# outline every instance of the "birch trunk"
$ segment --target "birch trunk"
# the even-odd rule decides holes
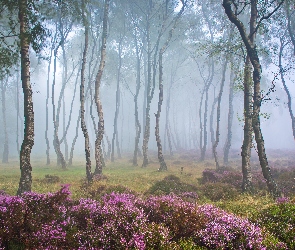
[[[27,24],[28,24],[27,10],[28,6],[27,0],[19,0],[18,3],[19,9],[20,37],[20,43],[21,65],[21,77],[22,85],[24,96],[24,121],[25,125],[24,130],[24,138],[21,146],[20,157],[20,165],[21,175],[17,195],[21,195],[22,193],[31,191],[32,179],[32,174],[31,176],[32,169],[30,161],[30,157],[32,148],[34,144],[34,114],[33,107],[32,90],[30,80],[30,69],[29,48],[30,44],[27,36],[28,30]]]
[[[102,174],[102,168],[103,164],[102,157],[102,152],[101,143],[103,139],[104,129],[104,122],[103,111],[101,102],[100,97],[100,91],[101,79],[103,74],[104,66],[105,68],[106,52],[107,28],[108,14],[109,10],[109,6],[110,0],[105,0],[104,6],[103,27],[102,40],[101,51],[101,55],[98,73],[97,73],[95,81],[95,101],[97,112],[99,119],[95,143],[95,154],[96,166],[94,174]]]

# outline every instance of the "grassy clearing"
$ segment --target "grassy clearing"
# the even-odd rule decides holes
[[[168,171],[164,172],[157,172],[159,165],[155,156],[151,158],[150,163],[146,169],[139,166],[132,166],[131,157],[129,157],[112,162],[106,162],[107,166],[103,171],[104,179],[96,181],[87,189],[98,190],[102,186],[106,187],[119,186],[133,191],[142,194],[148,190],[158,181],[163,180],[166,176],[173,175],[178,177],[181,182],[199,187],[198,179],[202,177],[202,171],[207,168],[215,169],[214,162],[211,160],[200,162],[195,161],[190,154],[184,154],[167,157],[166,161],[168,166]],[[89,196],[82,184],[85,183],[85,166],[84,159],[76,160],[74,166],[69,166],[67,170],[63,170],[59,167],[54,162],[50,165],[45,165],[45,159],[32,160],[33,175],[32,191],[39,193],[54,192],[60,189],[62,184],[69,184],[73,199],[77,199]],[[236,199],[213,202],[205,197],[200,197],[198,203],[213,203],[226,210],[247,217],[257,211],[264,208],[273,202],[271,198],[267,196],[259,196],[239,195]],[[17,190],[20,176],[18,161],[13,158],[9,164],[0,164],[0,189],[11,195],[15,195]],[[231,166],[235,167],[241,164],[237,161],[231,161]],[[58,180],[50,181],[45,176],[53,177],[57,177]]]
[[[187,211],[177,210],[177,203],[172,196],[161,196],[172,192],[178,195],[182,201],[189,201],[193,208],[204,207],[211,209],[212,205],[198,206],[194,205],[212,204],[224,210],[217,210],[222,218],[233,218],[237,215],[241,217],[237,221],[241,219],[259,226],[263,235],[263,243],[270,249],[295,249],[294,232],[293,227],[295,219],[294,214],[294,206],[295,196],[288,196],[293,203],[276,202],[268,195],[264,186],[260,187],[258,182],[255,195],[242,194],[239,187],[241,186],[240,158],[233,159],[228,169],[222,173],[214,171],[215,167],[213,160],[207,160],[203,162],[198,162],[193,154],[190,152],[165,158],[168,166],[168,171],[158,172],[159,165],[156,156],[152,157],[147,168],[142,168],[138,166],[132,166],[131,156],[112,162],[107,162],[107,166],[103,170],[103,175],[97,177],[91,185],[87,184],[85,178],[85,165],[83,157],[65,171],[53,163],[49,166],[44,165],[45,159],[41,159],[32,161],[33,177],[32,191],[38,193],[56,192],[61,189],[61,184],[70,184],[70,190],[73,199],[90,198],[92,202],[101,202],[100,197],[120,196],[125,197],[126,193],[136,193],[134,197],[152,194],[158,197],[145,197],[141,200],[156,199],[172,199],[170,208],[175,207],[175,217],[170,221],[174,223],[170,225],[173,230],[183,227],[183,221],[190,221],[196,215],[195,211],[187,217]],[[15,195],[17,190],[20,176],[19,166],[17,160],[11,160],[9,164],[0,164],[0,189],[11,195]],[[283,183],[295,188],[293,179],[295,162],[286,156],[284,160],[279,160],[275,157],[270,160],[270,165],[277,165],[276,176],[284,176]],[[170,247],[161,249],[203,249],[189,236],[174,243],[181,248]],[[261,172],[252,172],[256,177],[256,181],[260,179]],[[163,214],[167,214],[167,207],[161,207]],[[194,229],[198,222],[190,223]],[[84,218],[84,207],[80,214]],[[252,163],[255,169],[256,160],[254,159]],[[240,225],[234,229],[240,231]],[[278,174],[284,169],[283,175]],[[116,193],[109,196],[112,191]],[[290,166],[291,170],[285,171]],[[217,220],[225,221],[217,217]],[[152,235],[156,236],[154,230]],[[83,199],[77,202],[84,202]],[[183,232],[182,228],[179,232]]]
[[[213,166],[210,162],[206,162],[199,164],[193,162],[188,159],[182,159],[177,156],[174,156],[167,160],[168,166],[168,171],[164,172],[158,172],[158,163],[156,158],[152,158],[151,162],[147,168],[142,168],[139,166],[132,166],[131,160],[127,158],[118,160],[115,162],[107,162],[107,167],[103,171],[103,175],[107,178],[99,181],[101,185],[120,185],[139,193],[143,193],[149,189],[155,182],[161,180],[166,176],[172,174],[178,176],[182,182],[188,183],[193,185],[197,185],[197,179],[201,177],[203,169],[207,167]],[[54,163],[50,165],[45,165],[45,159],[41,159],[32,161],[32,176],[33,178],[32,191],[40,193],[53,192],[59,189],[61,184],[70,184],[74,199],[83,196],[81,188],[85,175],[85,164],[82,159],[75,162],[74,166],[69,166],[67,170],[63,170]],[[0,164],[0,189],[11,195],[16,193],[20,176],[20,172],[18,163],[16,160],[12,160],[7,164]],[[59,176],[59,181],[55,183],[47,183],[45,176]],[[181,173],[181,167],[183,167],[183,171]]]

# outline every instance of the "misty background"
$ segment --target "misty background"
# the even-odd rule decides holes
[[[163,59],[164,95],[160,123],[160,132],[164,155],[170,155],[167,134],[167,123],[170,129],[173,151],[178,152],[189,150],[198,153],[200,149],[200,118],[204,130],[204,119],[207,119],[206,127],[208,138],[206,158],[212,158],[212,148],[210,128],[216,129],[216,104],[214,100],[218,95],[221,83],[223,58],[227,55],[226,46],[235,46],[241,42],[235,30],[235,39],[229,40],[224,35],[230,25],[219,2],[193,1],[185,10],[178,23]],[[140,46],[141,60],[140,87],[138,99],[139,120],[141,125],[140,150],[142,146],[145,120],[144,114],[146,105],[145,89],[147,85],[146,44],[144,36],[146,6],[145,1],[112,1],[110,8],[106,66],[103,76],[100,92],[105,120],[104,151],[108,151],[108,143],[106,137],[112,142],[116,104],[117,79],[119,79],[119,92],[118,139],[121,153],[131,158],[135,147],[135,138],[134,97],[136,90],[136,52],[134,36]],[[59,19],[53,16],[46,24],[51,33],[42,52],[38,55],[31,49],[30,53],[31,67],[31,75],[35,120],[35,140],[31,158],[46,158],[46,143],[45,139],[46,121],[46,99],[48,103],[48,136],[50,144],[50,157],[53,164],[56,159],[53,143],[53,107],[52,103],[53,61],[49,61],[51,47],[57,48],[52,39],[58,31],[54,28],[62,23],[69,32],[64,42],[64,50],[58,48],[56,56],[55,105],[57,104],[63,82],[66,81],[64,93],[62,97],[59,128],[59,138],[63,137],[65,129],[69,126],[61,146],[62,151],[68,161],[74,138],[78,130],[78,136],[74,148],[74,161],[84,156],[84,139],[79,122],[80,102],[79,95],[80,83],[81,59],[84,46],[84,30],[78,18],[69,25],[70,17],[65,17],[59,24]],[[266,149],[295,150],[295,143],[292,134],[291,120],[287,106],[287,97],[278,74],[279,70],[277,62],[278,58],[273,48],[279,47],[279,39],[276,34],[262,32],[259,36],[260,55],[264,58],[262,62],[262,89],[265,94],[274,84],[274,91],[268,95],[261,108],[261,126]],[[227,65],[225,83],[221,101],[219,156],[222,157],[222,153],[227,137],[230,81],[234,81],[232,138],[231,151],[240,151],[243,140],[243,103],[242,76],[244,60],[241,48],[237,47],[233,61]],[[1,93],[5,92],[5,102],[6,108],[3,112],[3,94],[0,105],[0,122],[4,121],[4,111],[6,116],[9,151],[9,160],[18,157],[19,151],[23,136],[24,123],[23,116],[23,99],[20,76],[19,66],[15,66],[11,73],[2,79]],[[89,3],[89,22],[92,22],[86,70],[86,86],[94,87],[94,80],[91,74],[96,74],[98,68],[97,61],[100,57],[100,47],[102,4],[98,1]],[[150,117],[151,121],[151,133],[148,146],[150,152],[157,151],[157,146],[154,133],[156,112],[158,107],[159,83],[157,70],[155,90],[151,103]],[[160,28],[164,21],[162,16],[164,7],[159,0],[151,10],[151,44],[155,45]],[[86,122],[90,137],[91,152],[94,152],[95,131],[91,117],[91,103],[93,104],[92,113],[97,122],[97,112],[89,88],[86,97]],[[210,74],[210,61],[213,57],[215,69],[213,79],[208,91],[208,115],[204,118],[205,100],[202,95],[205,85],[204,79]],[[294,80],[294,69],[286,71],[286,83],[291,94],[295,93]],[[179,1],[172,1],[166,23],[169,23],[178,12],[181,5]],[[0,129],[0,153],[4,150],[5,133]],[[168,27],[159,41],[161,45],[167,38]],[[267,23],[269,31],[277,23]],[[286,55],[284,63],[289,65],[290,59]],[[213,113],[213,126],[210,127],[210,117]],[[121,68],[118,74],[119,57],[121,61]],[[235,77],[231,79],[231,71],[235,71]],[[67,68],[67,80],[64,71],[65,64]],[[49,85],[49,95],[47,95],[47,81]],[[119,157],[115,146],[115,158]],[[202,117],[199,116],[200,104]],[[158,67],[158,61],[153,66]],[[16,111],[19,106],[19,115]],[[252,154],[257,154],[253,149]],[[119,45],[121,51],[119,56]]]

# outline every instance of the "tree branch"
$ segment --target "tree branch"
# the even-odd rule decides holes
[[[260,18],[260,19],[257,24],[255,30],[248,36],[251,37],[257,32],[257,31],[263,20],[266,20],[270,18],[281,6],[284,2],[284,0],[282,0],[276,8],[271,12],[267,15]]]

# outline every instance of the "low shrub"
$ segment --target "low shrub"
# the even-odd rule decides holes
[[[200,187],[200,193],[212,201],[229,200],[231,199],[232,200],[236,198],[239,194],[239,193],[235,187],[236,186],[234,186],[230,184],[219,182],[215,182],[217,183],[206,183]]]
[[[87,197],[93,199],[99,200],[102,197],[107,194],[116,193],[122,194],[125,193],[135,194],[135,192],[126,187],[122,185],[103,185],[99,184],[101,185],[96,185],[90,186],[86,189]]]
[[[144,199],[134,194],[122,193],[112,193],[103,195],[99,200],[87,199],[82,199],[75,201],[71,199],[68,186],[63,186],[61,190],[55,193],[44,194],[26,193],[20,197],[0,195],[0,249],[50,249],[166,249],[264,249],[262,231],[258,226],[247,220],[226,212],[212,205],[198,205],[194,202],[189,202],[174,194],[159,196],[151,196]]]
[[[253,220],[260,224],[263,228],[264,227],[280,241],[285,243],[289,249],[295,249],[295,204],[290,202],[286,199],[280,199],[277,203],[273,205],[266,208],[256,215],[254,216]]]
[[[47,174],[42,181],[42,182],[47,183],[60,183],[60,181],[61,181],[59,176],[53,175],[51,175]]]
[[[204,206],[199,206],[198,211],[204,218],[207,222],[205,227],[199,232],[198,236],[203,244],[210,249],[264,249],[262,242],[263,238],[261,229],[256,225],[252,223],[247,219],[242,218],[226,212],[212,205],[202,205]]]
[[[218,171],[211,169],[206,169],[203,171],[201,181],[200,179],[201,184],[212,183],[223,183],[228,184],[233,187],[238,191],[241,191],[242,183],[242,175],[241,171],[238,171],[228,168],[224,169],[222,169]],[[255,191],[257,192],[261,190],[266,190],[267,188],[266,182],[261,172],[253,171],[252,176],[252,182],[254,190]],[[209,185],[210,187],[213,185]]]
[[[197,187],[183,182],[181,182],[180,178],[174,175],[168,175],[162,180],[155,182],[153,186],[152,185],[146,193],[146,194],[157,195],[167,195],[171,193],[178,194],[186,193],[191,192],[195,192],[197,191]]]

